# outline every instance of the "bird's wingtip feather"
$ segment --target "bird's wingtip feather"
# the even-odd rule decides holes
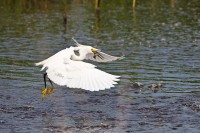
[[[41,65],[41,62],[37,62],[39,63],[35,63],[35,66],[37,66]]]
[[[82,45],[79,43],[78,42],[73,36],[72,39],[76,44],[78,46]]]
[[[123,55],[117,58],[120,60],[121,60],[125,58],[125,55]]]

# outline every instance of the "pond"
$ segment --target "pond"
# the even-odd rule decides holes
[[[100,3],[100,10],[95,12],[95,1],[81,0],[66,0],[61,1],[49,0],[42,1],[38,0],[25,0],[21,1],[7,0],[2,0],[0,3],[0,69],[0,133],[25,132],[33,133],[40,132],[46,133],[61,132],[141,132],[145,133],[154,132],[200,132],[200,125],[200,61],[200,4],[198,0],[183,1],[181,0],[168,0],[164,1],[154,0],[146,1],[144,0],[136,1],[136,10],[132,9],[132,1],[114,0],[107,1],[103,0]],[[86,45],[90,45],[100,49],[104,52],[116,56],[126,56],[123,60],[116,61],[109,63],[103,63],[91,62],[100,69],[109,73],[121,76],[119,84],[113,88],[108,90],[96,92],[91,92],[79,89],[73,89],[56,85],[53,94],[47,97],[42,102],[41,93],[44,87],[42,71],[33,64],[45,59],[59,51],[67,47],[75,45],[72,39],[72,36],[81,43]],[[158,87],[152,87],[152,84],[162,85]],[[141,83],[144,85],[139,87],[137,83]]]

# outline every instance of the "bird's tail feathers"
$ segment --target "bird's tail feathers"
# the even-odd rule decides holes
[[[43,65],[43,61],[41,62],[35,63],[36,66]]]
[[[46,62],[42,61],[34,64],[37,66],[43,65],[43,66],[40,71],[44,70],[46,66],[44,65],[45,63]]]

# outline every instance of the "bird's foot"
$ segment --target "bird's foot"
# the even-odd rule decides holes
[[[44,90],[42,92],[42,99],[43,101],[47,93],[48,89],[49,88],[44,88]]]
[[[51,96],[49,95],[53,92],[54,86],[51,86],[50,89],[49,87],[47,92],[49,96]]]

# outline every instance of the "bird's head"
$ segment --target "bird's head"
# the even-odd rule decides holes
[[[103,59],[103,55],[102,57],[100,50],[90,46],[82,45],[78,47],[75,47],[74,52],[77,57],[76,56],[76,60],[82,60],[86,58],[87,54],[92,54],[92,55],[95,60],[97,56],[98,57],[102,59]],[[75,59],[75,57],[72,58]]]

